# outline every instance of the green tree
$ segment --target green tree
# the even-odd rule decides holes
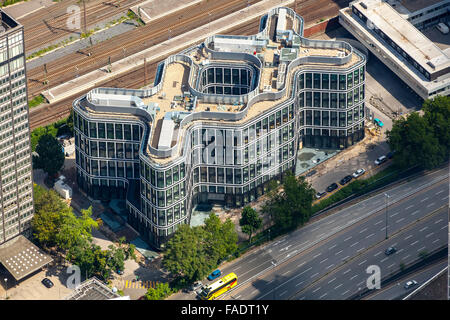
[[[205,232],[206,254],[210,257],[212,266],[213,269],[220,261],[224,259],[236,250],[238,237],[233,222],[229,219],[222,223],[218,217],[213,213],[211,212],[209,216],[205,221],[204,228]]]
[[[38,144],[36,148],[36,152],[38,153],[39,157],[33,157],[34,167],[38,169],[43,169],[49,176],[53,176],[61,169],[64,164],[64,154],[62,150],[62,147],[56,138],[50,134],[43,134],[39,139]]]
[[[413,112],[405,119],[396,120],[393,125],[392,130],[387,132],[388,143],[391,149],[396,151],[394,161],[399,167],[406,168],[418,166],[428,169],[434,168],[440,164],[445,160],[445,148],[439,144],[439,140],[434,134],[425,118],[420,116],[417,112]]]
[[[272,194],[262,208],[262,212],[269,214],[275,225],[279,229],[284,231],[291,230],[305,223],[309,220],[311,214],[311,210],[314,193],[315,193],[310,184],[305,181],[304,177],[296,178],[292,173],[288,173],[284,179],[281,192]]]
[[[158,282],[155,288],[149,288],[144,296],[146,300],[162,300],[167,297],[171,294],[173,293],[172,289],[170,288],[168,283],[167,282],[163,283]]]
[[[249,235],[249,242],[251,242],[251,239],[254,232],[261,228],[262,224],[262,220],[260,216],[258,215],[257,211],[252,208],[249,206],[245,206],[242,211],[242,216],[239,222],[241,227],[242,231],[248,235]]]
[[[173,274],[178,274],[186,277],[193,282],[206,275],[210,269],[211,264],[210,260],[206,254],[204,241],[205,237],[203,228],[199,226],[197,227],[192,227],[182,224],[178,229],[170,240],[166,244],[166,248],[163,260],[163,267]]]

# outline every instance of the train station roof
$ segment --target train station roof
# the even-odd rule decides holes
[[[0,245],[0,262],[17,281],[38,270],[54,260],[51,257],[45,253],[25,237],[20,235]]]

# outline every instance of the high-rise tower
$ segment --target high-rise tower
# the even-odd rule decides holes
[[[0,11],[1,16],[0,33],[0,244],[20,234],[26,233],[30,228],[30,221],[33,215],[33,198],[30,136],[27,91],[23,26],[3,11]]]

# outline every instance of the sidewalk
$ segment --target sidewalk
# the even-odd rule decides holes
[[[247,8],[233,13],[220,19],[211,22],[211,23],[187,32],[125,58],[111,64],[111,72],[108,72],[107,66],[98,70],[93,71],[43,92],[43,94],[50,104],[98,86],[102,83],[119,75],[143,65],[145,57],[148,63],[157,60],[164,56],[180,52],[181,50],[201,41],[212,35],[219,34],[234,27],[261,16],[266,13],[274,7],[285,6],[293,3],[293,0],[282,1],[274,6],[274,2],[270,0],[264,0]]]

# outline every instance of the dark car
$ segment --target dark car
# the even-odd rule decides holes
[[[348,182],[352,180],[352,176],[350,175],[347,176],[340,180],[340,184],[343,185],[347,184]]]
[[[315,170],[313,170],[309,172],[304,176],[308,177],[311,177],[313,175],[318,171]]]
[[[331,185],[327,187],[326,191],[328,192],[332,192],[334,190],[338,188],[338,187],[337,183],[335,183],[331,184]]]
[[[221,275],[221,271],[218,269],[217,269],[211,273],[207,278],[210,282],[211,281],[217,278]]]
[[[394,150],[392,151],[390,151],[389,154],[388,152],[386,156],[388,159],[392,159],[395,154],[396,151]]]
[[[386,255],[390,255],[396,252],[398,250],[394,247],[390,247],[386,249],[385,252]]]
[[[50,288],[54,286],[53,282],[49,279],[48,278],[44,278],[41,282],[42,282],[42,284],[48,288]]]

